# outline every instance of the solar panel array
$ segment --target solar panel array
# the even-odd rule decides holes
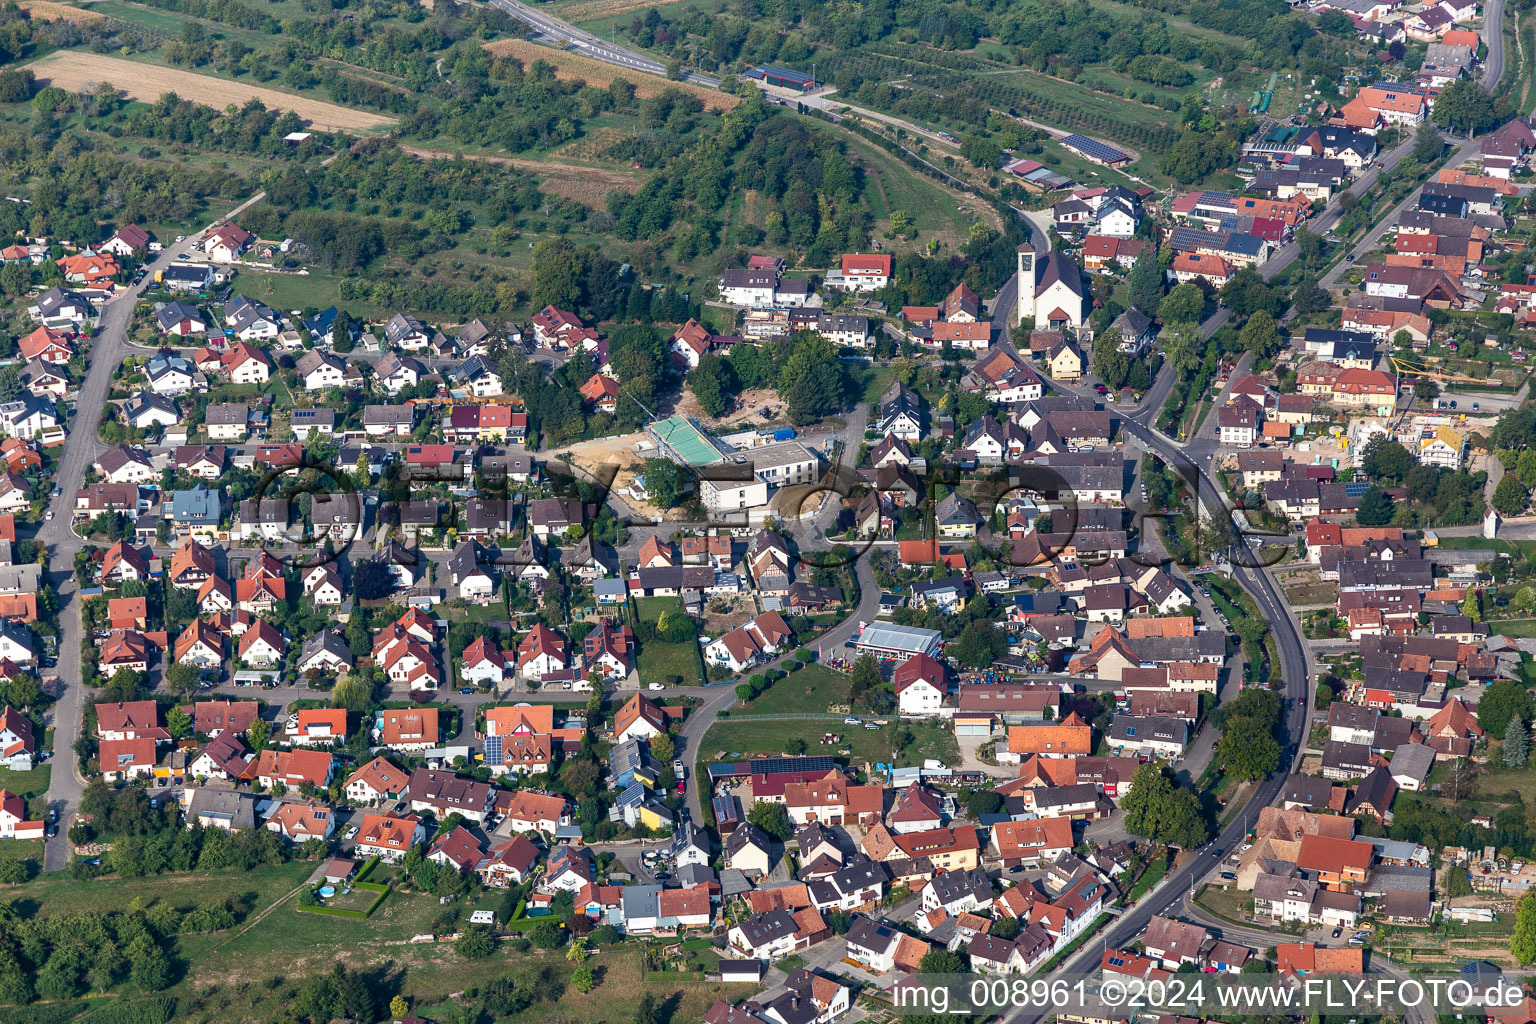
[[[755,775],[772,775],[792,772],[813,771],[823,772],[832,770],[838,767],[836,759],[830,756],[818,755],[801,757],[751,759],[749,763],[751,773]]]
[[[1077,150],[1087,155],[1106,162],[1113,162],[1129,159],[1129,155],[1081,134],[1071,134],[1061,139],[1061,144]]]

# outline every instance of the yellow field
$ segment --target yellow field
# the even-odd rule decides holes
[[[552,12],[562,20],[572,24],[641,11],[664,5],[668,0],[576,0],[576,2],[552,5]]]
[[[622,69],[588,57],[539,45],[526,40],[508,39],[485,44],[485,49],[494,55],[514,57],[526,66],[539,59],[556,67],[556,77],[562,80],[579,80],[591,85],[604,86],[616,78],[624,78],[635,85],[637,97],[648,98],[660,95],[669,90],[681,90],[699,98],[706,109],[717,111],[729,110],[741,101],[736,96],[688,83],[676,82],[637,72],[626,72]]]
[[[392,118],[240,82],[236,82],[180,70],[77,51],[58,51],[28,65],[41,83],[58,86],[72,92],[89,92],[104,81],[116,86],[127,98],[151,103],[167,92],[220,110],[229,104],[242,105],[255,97],[271,110],[292,111],[319,130],[364,133],[386,130],[396,124]]]
[[[18,6],[36,19],[50,21],[64,20],[80,23],[86,23],[102,20],[104,15],[91,10],[43,0],[20,0]]]

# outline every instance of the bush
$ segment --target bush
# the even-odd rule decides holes
[[[528,937],[534,946],[543,949],[556,949],[564,945],[566,940],[565,934],[559,923],[552,919],[548,919],[541,922],[529,931]]]

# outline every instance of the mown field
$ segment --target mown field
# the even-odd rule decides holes
[[[77,51],[57,51],[28,65],[42,84],[58,86],[74,93],[89,92],[104,81],[113,85],[127,98],[151,103],[167,92],[217,108],[232,104],[241,105],[255,98],[272,110],[291,111],[322,130],[365,134],[389,130],[396,122],[392,118],[265,87],[144,63]]]

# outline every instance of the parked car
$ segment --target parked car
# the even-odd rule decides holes
[[[648,689],[652,691],[660,691],[666,688],[661,684],[653,682],[648,685]]]

